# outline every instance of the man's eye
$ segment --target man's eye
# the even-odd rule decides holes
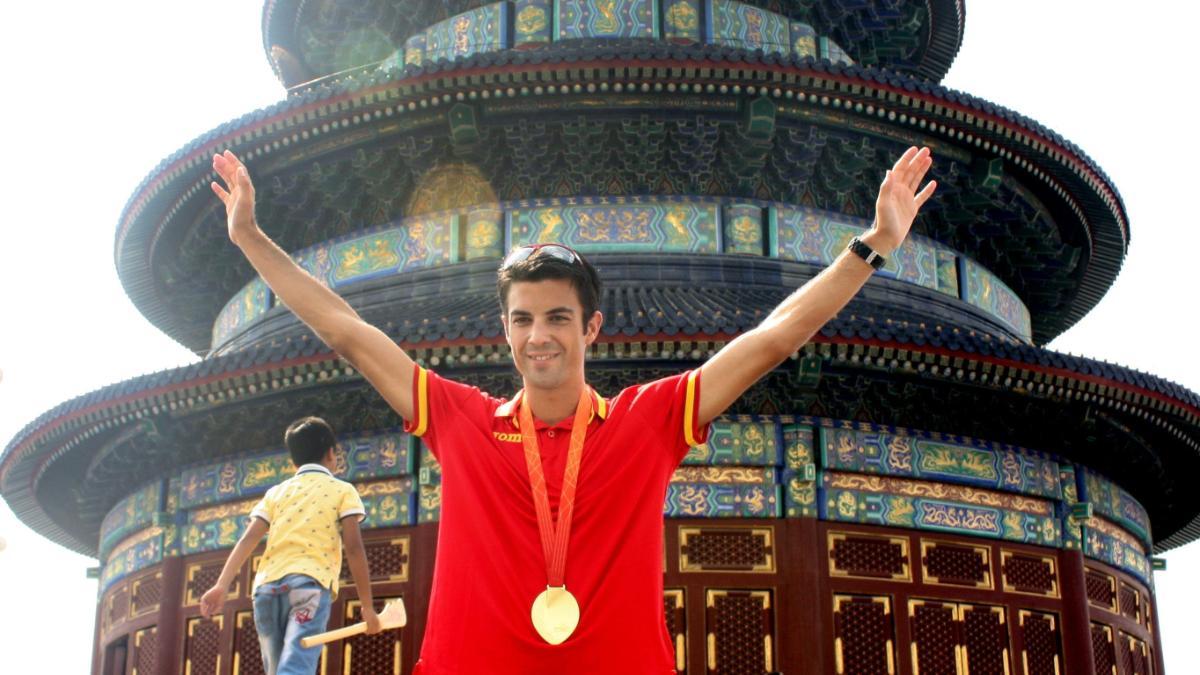
[[[556,315],[552,316],[550,320],[554,323],[563,323],[568,322],[569,318],[563,315]]]

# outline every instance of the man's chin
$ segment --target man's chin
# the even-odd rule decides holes
[[[545,390],[558,388],[563,385],[566,378],[559,372],[553,372],[542,370],[535,368],[530,368],[521,373],[527,387],[534,387]]]

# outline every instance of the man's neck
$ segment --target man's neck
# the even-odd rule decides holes
[[[532,414],[537,419],[548,425],[555,425],[574,414],[582,391],[585,385],[582,380],[571,385],[566,385],[552,389],[541,389],[530,387],[526,387],[523,394],[528,400]]]

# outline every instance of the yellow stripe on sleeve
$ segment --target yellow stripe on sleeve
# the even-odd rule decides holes
[[[695,409],[697,404],[696,395],[698,370],[692,370],[688,375],[687,379],[684,416],[683,424],[684,426],[684,437],[688,446],[696,446],[701,444],[694,436]]]
[[[428,389],[427,370],[418,366],[416,370],[417,383],[416,392],[417,400],[413,402],[417,413],[417,426],[410,432],[414,435],[420,437],[425,433],[428,427]]]

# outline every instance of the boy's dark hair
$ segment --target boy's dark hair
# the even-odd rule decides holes
[[[598,310],[601,292],[601,282],[596,270],[579,254],[576,262],[567,262],[551,255],[540,255],[535,252],[531,257],[501,268],[497,276],[497,288],[502,314],[507,315],[507,296],[513,282],[534,282],[552,279],[566,279],[575,291],[583,311],[582,320],[582,330],[586,332],[587,323]]]
[[[293,463],[296,467],[310,463],[320,463],[327,452],[336,445],[336,439],[333,431],[329,424],[319,417],[309,416],[298,419],[291,423],[285,432],[284,439]]]

